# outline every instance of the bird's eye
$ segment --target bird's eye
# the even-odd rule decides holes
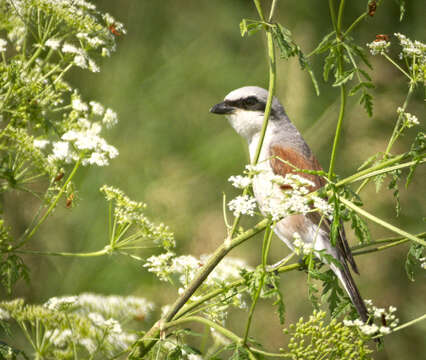
[[[256,97],[252,96],[245,98],[243,101],[244,106],[249,107],[247,106],[252,106],[256,104],[258,102]]]

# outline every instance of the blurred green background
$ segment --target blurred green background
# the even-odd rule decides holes
[[[102,248],[107,240],[107,207],[98,189],[105,183],[121,188],[133,199],[148,202],[148,212],[152,219],[168,224],[177,237],[177,253],[198,255],[212,252],[223,240],[225,232],[222,215],[222,191],[230,198],[237,193],[227,181],[229,176],[241,173],[248,158],[245,143],[234,132],[224,118],[212,115],[207,111],[231,90],[244,85],[268,86],[264,33],[241,39],[238,25],[242,18],[258,18],[252,2],[247,0],[179,1],[106,0],[96,2],[99,8],[110,13],[127,26],[128,34],[119,38],[118,52],[103,62],[101,73],[95,74],[75,70],[68,79],[80,89],[85,100],[96,100],[118,111],[120,124],[105,137],[120,150],[120,156],[106,168],[84,168],[77,177],[79,206],[71,210],[62,205],[32,241],[31,249],[58,251],[93,251]],[[166,284],[160,283],[137,262],[121,256],[81,259],[26,256],[26,260],[31,269],[31,284],[20,283],[14,296],[23,296],[30,302],[45,302],[50,296],[95,292],[103,294],[140,295],[162,305],[173,302],[177,290]],[[354,97],[350,98],[337,158],[336,171],[343,176],[351,174],[369,156],[384,149],[396,119],[396,108],[402,104],[407,90],[406,80],[382,57],[370,57],[374,67],[372,76],[376,86],[373,118],[369,118]],[[339,104],[339,91],[321,80],[322,58],[314,58],[313,63],[322,94],[317,97],[306,73],[300,72],[297,60],[278,61],[277,95],[284,105],[290,118],[302,132],[323,166],[327,169]],[[364,297],[372,299],[377,306],[396,305],[401,321],[405,322],[423,313],[426,290],[424,271],[411,283],[404,272],[406,246],[356,258],[362,275],[356,279]],[[327,1],[280,1],[277,10],[277,20],[292,31],[295,39],[305,53],[309,53],[331,29]],[[376,34],[405,33],[408,37],[424,41],[424,1],[407,1],[406,19],[399,23],[399,8],[396,1],[385,1],[373,18],[367,18],[353,34],[361,45],[374,40]],[[424,169],[420,169],[408,190],[401,186],[402,214],[396,219],[391,192],[383,191],[377,196],[372,184],[363,193],[367,209],[412,233],[422,231]],[[426,350],[425,338],[426,321],[385,338],[386,349],[376,359],[416,359]],[[282,276],[282,289],[287,309],[287,324],[311,313],[304,272],[293,272]],[[285,348],[286,340],[269,302],[261,302],[256,312],[252,334],[269,349]],[[5,199],[11,222],[22,229],[28,224],[35,208],[27,197]],[[243,258],[253,266],[258,265],[261,251],[261,237],[249,241],[230,255]],[[366,1],[347,1],[343,25],[348,25],[364,10]],[[242,332],[246,314],[237,311],[229,318],[229,326],[238,333]],[[395,154],[406,150],[418,129],[410,129],[394,148]],[[421,117],[424,106],[420,89],[407,110]],[[277,261],[288,253],[287,247],[275,240],[270,261]],[[369,224],[374,239],[393,234]],[[348,225],[349,238],[356,243]]]

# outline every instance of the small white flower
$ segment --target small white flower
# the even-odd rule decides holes
[[[10,319],[10,315],[9,312],[1,308],[0,309],[0,320],[6,320]]]
[[[389,327],[385,326],[381,326],[379,329],[380,333],[384,335],[390,334],[391,333],[391,329]]]
[[[51,38],[46,41],[45,45],[53,50],[57,50],[60,46],[60,40],[53,38]]]
[[[6,51],[7,41],[1,38],[0,39],[0,53],[4,52]]]
[[[109,108],[107,108],[105,112],[105,114],[102,121],[107,127],[107,128],[111,128],[112,127],[118,123],[118,118],[116,112]]]
[[[61,330],[57,329],[52,330],[54,331],[48,330],[47,329],[45,336],[48,340],[49,342],[58,347],[65,347],[67,343],[71,340],[73,334],[72,333],[70,329]]]
[[[91,101],[89,103],[92,109],[93,114],[101,116],[104,114],[104,108],[99,102]]]
[[[77,303],[78,299],[76,296],[68,296],[64,297],[54,297],[49,299],[44,305],[46,307],[50,310],[52,310],[56,311],[65,309]]]
[[[71,150],[68,142],[64,141],[57,141],[59,142],[54,142],[53,145],[52,154],[48,156],[49,161],[63,161],[66,163],[70,163],[74,160],[76,159],[76,154]]]
[[[86,59],[83,55],[79,54],[74,57],[74,61],[73,59],[75,65],[83,69],[87,69],[87,63]]]
[[[235,198],[228,203],[228,206],[231,211],[233,211],[235,217],[236,216],[243,215],[254,216],[254,212],[256,207],[256,199],[248,195],[240,195]]]
[[[88,58],[89,70],[92,72],[96,73],[100,72],[100,68],[99,67],[92,59]]]
[[[98,348],[94,341],[92,339],[88,338],[83,338],[78,340],[78,343],[81,345],[92,355]]]
[[[77,111],[79,111],[83,112],[88,111],[88,106],[86,103],[82,102],[80,98],[78,97],[74,97],[72,100],[71,104],[73,109]]]
[[[111,53],[110,50],[104,47],[103,49],[102,47],[102,51],[101,53],[102,57],[110,57]]]
[[[62,52],[65,53],[72,53],[77,54],[81,53],[81,50],[77,49],[74,45],[68,43],[64,43],[62,47]]]
[[[246,176],[236,175],[238,176],[233,176],[229,177],[228,181],[232,183],[232,187],[233,186],[236,188],[243,189],[250,185],[252,183],[252,179]]]
[[[33,143],[34,147],[38,148],[39,149],[44,149],[49,143],[49,141],[44,139],[39,139],[41,140],[35,139]]]
[[[369,335],[373,335],[377,333],[379,329],[377,325],[375,324],[370,325],[366,324],[365,324],[361,326],[360,325],[360,329],[364,334]]]
[[[391,43],[385,40],[376,40],[374,41],[366,44],[368,48],[369,48],[372,55],[382,54],[386,53]]]

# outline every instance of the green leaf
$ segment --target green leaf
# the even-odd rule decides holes
[[[371,235],[366,222],[357,213],[353,211],[350,211],[349,213],[351,221],[351,226],[360,242],[361,243],[367,243],[371,242]]]
[[[325,36],[320,42],[316,48],[311,52],[310,56],[323,53],[324,52],[328,50],[332,46],[336,43],[335,35],[335,31],[333,31]]]
[[[267,298],[276,298],[272,305],[277,307],[277,311],[281,325],[285,323],[285,314],[286,310],[282,294],[279,288],[279,284],[280,278],[279,276],[273,273],[266,273],[265,289],[269,289],[263,293],[262,297]]]
[[[352,88],[349,92],[349,96],[353,96],[354,95],[362,88],[374,88],[374,85],[372,83],[368,82],[360,82]]]
[[[243,19],[240,23],[240,31],[242,38],[246,35],[250,36],[256,33],[260,30],[262,29],[262,22],[257,21],[248,19]]]
[[[360,104],[363,105],[363,106],[367,113],[370,117],[373,115],[373,107],[372,96],[364,89],[363,88],[362,94],[360,98]]]
[[[338,61],[336,49],[332,48],[331,48],[329,53],[325,59],[324,63],[323,72],[323,77],[324,81],[328,81],[330,71],[335,68],[337,68],[337,59]]]
[[[341,86],[342,85],[348,82],[353,79],[355,69],[350,69],[352,70],[347,71],[342,74],[337,78],[332,86],[335,87]]]
[[[417,243],[413,242],[407,254],[407,256],[405,264],[405,268],[407,276],[411,281],[415,281],[414,277],[415,271],[416,268],[420,267],[421,263],[420,259],[422,258],[423,251],[425,247]]]
[[[350,47],[355,53],[355,54],[359,56],[364,63],[371,69],[373,69],[373,68],[370,62],[369,62],[366,50],[362,47],[354,44],[351,44]]]
[[[399,4],[400,12],[400,16],[399,20],[402,21],[406,11],[405,4],[405,0],[398,0]]]
[[[286,59],[295,55],[296,53],[296,47],[291,38],[291,32],[279,24],[275,24],[272,28],[272,32],[275,40],[280,52],[280,57]]]
[[[380,153],[377,153],[371,156],[361,164],[361,166],[357,168],[357,171],[360,171],[365,169],[374,163],[377,158],[378,158],[379,154]]]
[[[360,73],[369,81],[367,82],[371,82],[372,80],[368,73],[365,71],[359,68],[358,69],[359,73]],[[374,85],[373,86],[374,88]]]
[[[4,259],[0,260],[0,273],[1,277],[0,281],[2,285],[6,290],[10,294],[14,285],[15,285],[18,280],[23,279],[29,282],[29,270],[20,257],[16,255],[10,255]]]

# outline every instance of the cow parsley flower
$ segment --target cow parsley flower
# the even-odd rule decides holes
[[[72,108],[77,111],[83,112],[88,111],[88,105],[84,102],[82,101],[78,95],[74,94],[73,97],[71,104]]]
[[[78,298],[75,296],[67,296],[63,297],[53,297],[48,300],[44,305],[46,307],[50,310],[60,311],[61,310],[67,309],[71,306],[75,305],[77,302]]]
[[[81,50],[76,48],[74,45],[68,43],[64,43],[61,50],[62,50],[63,53],[69,53],[80,54]]]
[[[66,163],[70,163],[78,158],[77,154],[72,150],[69,143],[65,141],[58,141],[53,143],[53,147],[52,152],[48,157],[49,162],[62,161]]]
[[[101,116],[104,114],[104,107],[99,103],[94,101],[90,101],[90,103],[89,103],[92,109],[92,113],[96,115]]]
[[[387,52],[389,47],[391,43],[385,40],[377,40],[377,38],[375,41],[366,44],[368,48],[369,48],[372,55],[374,55],[383,54]]]
[[[75,65],[83,69],[87,69],[88,65],[87,64],[86,58],[83,55],[79,54],[75,56],[73,61]]]
[[[228,181],[232,183],[232,187],[233,186],[236,188],[243,189],[250,185],[251,185],[252,181],[251,177],[238,175],[237,176],[233,176],[229,177]]]
[[[228,206],[231,211],[233,211],[235,217],[236,216],[243,215],[254,216],[254,212],[256,207],[256,199],[248,195],[240,195],[235,198],[228,203]]]
[[[105,114],[102,121],[107,127],[107,128],[111,128],[112,127],[118,123],[118,118],[116,112],[109,108],[107,108],[105,112]]]
[[[0,53],[4,52],[6,51],[7,41],[1,38],[0,39]]]
[[[55,50],[59,49],[61,43],[59,39],[51,38],[46,41],[45,45],[53,50]]]
[[[10,315],[9,312],[1,308],[0,309],[0,320],[8,320],[10,319]]]
[[[419,121],[417,117],[407,112],[404,112],[403,108],[399,107],[397,108],[397,112],[400,116],[402,114],[404,121],[404,126],[408,128],[410,128],[416,125],[419,125]]]
[[[48,140],[42,139],[35,139],[33,143],[36,148],[40,149],[44,149],[50,142]]]

